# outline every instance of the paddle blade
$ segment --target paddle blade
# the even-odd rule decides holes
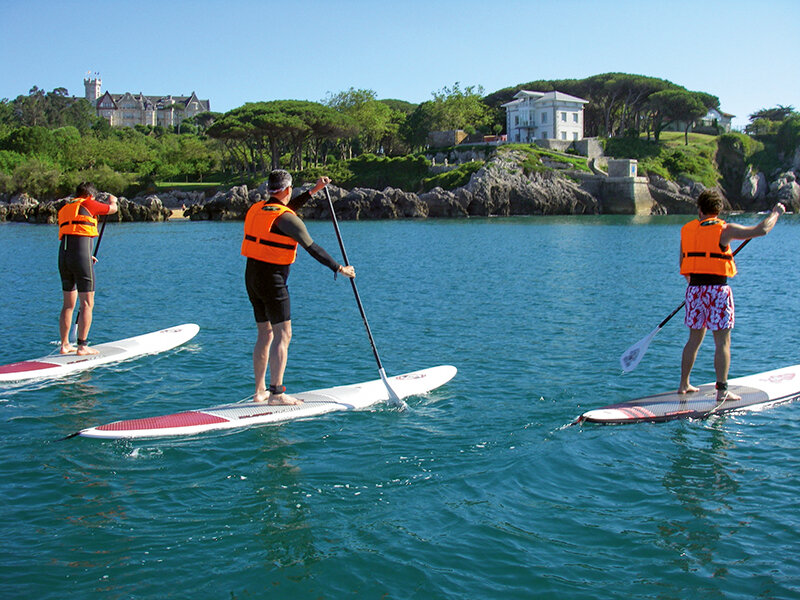
[[[407,408],[407,404],[402,400],[392,388],[386,376],[384,369],[380,367],[379,371],[380,377],[388,391],[389,397],[388,403],[393,406],[396,406],[402,409]]]
[[[629,372],[636,368],[646,352],[650,343],[661,327],[657,327],[641,340],[630,347],[623,353],[620,359],[620,364],[624,373]]]
[[[78,327],[77,323],[75,323],[71,325],[69,333],[68,339],[70,343],[75,344],[77,341],[77,331]]]

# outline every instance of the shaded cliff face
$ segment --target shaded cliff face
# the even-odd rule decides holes
[[[718,170],[721,176],[720,185],[725,196],[733,206],[746,210],[753,207],[746,206],[749,202],[741,196],[742,183],[749,169],[745,161],[744,149],[737,143],[720,143],[715,158]]]

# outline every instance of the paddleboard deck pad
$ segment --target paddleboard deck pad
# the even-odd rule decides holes
[[[11,382],[23,382],[27,380],[62,377],[80,371],[91,369],[99,365],[118,362],[143,355],[162,352],[178,346],[192,339],[199,331],[199,326],[195,324],[185,324],[113,342],[91,346],[99,354],[78,356],[75,352],[67,354],[54,354],[31,360],[0,365],[0,383]]]
[[[746,410],[761,410],[775,405],[800,399],[800,364],[775,370],[729,380],[729,391],[741,397],[740,400],[717,402],[715,383],[702,385],[699,392],[684,394],[669,392],[640,398],[599,408],[585,412],[577,419],[577,423],[592,423],[619,424],[666,421],[684,418],[701,419],[717,414]]]
[[[290,394],[304,401],[299,405],[270,405],[265,402],[242,402],[154,417],[119,421],[82,430],[76,434],[86,437],[111,439],[128,438],[151,438],[193,435],[215,430],[239,428],[263,424],[278,423],[325,414],[330,412],[360,409],[389,399],[388,390],[381,379],[374,381]],[[457,371],[456,367],[443,365],[388,378],[390,386],[400,398],[423,394],[444,385],[454,377]]]

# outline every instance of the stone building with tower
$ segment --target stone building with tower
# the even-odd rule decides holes
[[[210,100],[200,100],[193,91],[190,96],[148,96],[127,92],[120,94],[102,93],[102,82],[98,73],[84,77],[85,97],[95,107],[97,115],[107,120],[112,127],[132,127],[137,125],[152,126],[161,126],[170,130],[186,119],[201,113],[210,111]]]

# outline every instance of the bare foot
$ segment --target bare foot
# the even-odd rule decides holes
[[[80,356],[89,355],[95,355],[99,354],[99,351],[84,345],[78,347],[76,351],[76,355]]]
[[[75,352],[76,348],[70,344],[68,343],[66,344],[62,344],[60,350],[60,354],[68,354],[74,352]]]
[[[284,393],[279,394],[271,394],[268,403],[271,405],[298,405],[303,403],[302,400],[289,395]]]
[[[729,402],[741,400],[741,397],[729,391],[718,391],[717,396],[717,402],[721,403],[727,401]]]
[[[253,398],[253,402],[266,402],[269,398],[270,393],[266,390],[262,390],[264,391],[259,391],[254,394]]]
[[[681,394],[694,393],[699,391],[699,388],[691,385],[688,385],[684,388],[679,388],[677,392],[679,394]]]

